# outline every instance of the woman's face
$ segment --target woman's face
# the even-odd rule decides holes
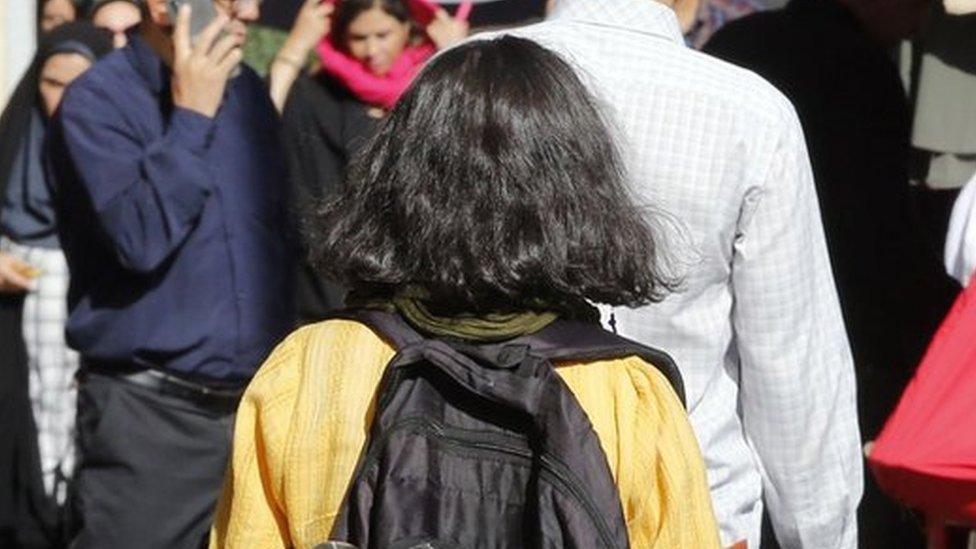
[[[360,14],[351,21],[346,36],[346,46],[351,55],[362,63],[374,74],[381,76],[386,74],[407,46],[410,38],[410,23],[400,21],[377,6]]]
[[[76,20],[76,11],[73,3],[69,0],[47,0],[43,5],[41,13],[40,27],[42,32],[46,33],[63,24]]]
[[[107,30],[113,34],[114,47],[119,48],[124,47],[127,42],[126,31],[140,23],[141,19],[141,12],[134,4],[124,1],[116,1],[104,5],[97,10],[92,18],[92,23],[96,26]]]
[[[41,70],[39,82],[39,91],[46,116],[50,117],[57,109],[62,99],[65,88],[76,78],[93,65],[91,61],[83,55],[75,53],[60,53],[52,56],[45,62]]]

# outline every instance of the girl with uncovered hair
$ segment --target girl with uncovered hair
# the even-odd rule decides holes
[[[450,17],[442,8],[432,12],[430,1],[410,0],[341,0],[336,3],[306,0],[291,33],[272,64],[270,74],[271,95],[283,118],[282,138],[291,187],[294,220],[300,228],[311,215],[311,205],[339,191],[347,163],[372,133],[381,119],[427,60],[436,50],[450,46],[467,36],[468,26],[463,20]],[[342,304],[343,289],[325,281],[304,261],[296,282],[296,311],[301,323],[317,320]],[[310,73],[305,70],[306,59],[313,48],[320,53],[319,70]],[[309,252],[301,237],[303,257]]]
[[[599,324],[598,314],[588,301],[637,306],[661,299],[675,285],[658,260],[661,244],[626,191],[617,151],[591,97],[565,61],[530,41],[506,37],[466,44],[441,54],[425,69],[351,166],[345,189],[318,213],[316,241],[319,272],[352,289],[351,304],[389,310],[425,336],[476,346],[537,333],[561,318]],[[239,408],[232,461],[211,537],[211,547],[312,547],[329,539],[372,421],[378,384],[395,351],[390,343],[364,324],[349,320],[329,320],[300,329],[278,347],[251,383]],[[632,547],[718,547],[718,538],[700,453],[680,400],[663,374],[639,357],[558,364],[557,373],[587,415],[602,447],[619,495]],[[437,508],[417,508],[418,517],[442,516]]]

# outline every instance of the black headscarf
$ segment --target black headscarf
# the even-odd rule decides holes
[[[63,24],[42,37],[36,56],[11,98],[0,119],[0,198],[5,197],[12,180],[22,180],[26,175],[13,173],[15,166],[18,171],[37,169],[41,161],[38,151],[23,162],[18,162],[25,153],[25,148],[38,138],[38,133],[43,136],[43,124],[38,124],[42,110],[39,95],[39,79],[44,63],[53,56],[62,53],[74,53],[82,55],[94,61],[112,51],[111,34],[84,21]]]
[[[88,6],[92,0],[70,0],[70,2],[74,7],[76,20],[82,18],[89,10]],[[51,0],[39,0],[37,3],[36,21],[39,30],[40,26],[44,7]]]
[[[87,3],[86,15],[90,20],[100,8],[108,4],[116,2],[125,2],[130,4],[141,10],[142,6],[142,0],[89,0]]]

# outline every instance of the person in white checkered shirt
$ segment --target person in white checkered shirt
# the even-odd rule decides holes
[[[759,76],[686,48],[673,10],[654,0],[557,0],[547,22],[505,32],[533,40],[565,56],[605,104],[619,131],[633,186],[655,221],[676,227],[671,244],[676,255],[687,258],[683,290],[660,303],[640,310],[613,310],[616,327],[625,336],[664,348],[674,356],[686,380],[690,416],[703,450],[723,543],[759,547],[764,501],[780,544],[787,548],[855,548],[857,541],[856,510],[864,487],[852,358],[832,277],[809,160],[800,124],[789,101]]]

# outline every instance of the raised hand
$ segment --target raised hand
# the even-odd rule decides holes
[[[179,11],[174,32],[174,55],[172,87],[173,102],[176,106],[191,110],[211,118],[215,116],[221,104],[228,80],[243,58],[241,38],[230,34],[220,34],[229,21],[228,15],[220,14],[192,41],[190,34],[190,7],[184,4]]]
[[[286,56],[287,60],[304,63],[306,56],[331,30],[331,17],[335,9],[335,5],[319,0],[305,0],[299,12],[289,35],[279,54]]]
[[[447,11],[441,8],[437,10],[433,19],[426,29],[428,35],[434,43],[438,50],[442,50],[460,42],[469,36],[470,26],[464,17],[452,18]]]

